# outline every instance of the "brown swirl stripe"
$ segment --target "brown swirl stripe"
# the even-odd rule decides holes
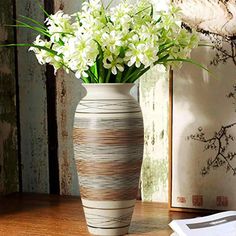
[[[98,162],[100,163],[95,162],[92,166],[90,161],[78,160],[76,162],[77,168],[81,174],[88,176],[105,176],[124,175],[133,175],[140,171],[140,167],[142,163],[142,159],[136,162],[132,162],[132,161],[126,163],[112,162]]]
[[[99,189],[87,188],[82,186],[80,187],[81,193],[81,197],[87,199],[96,201],[100,201],[102,199],[103,201],[110,200],[114,201],[123,200],[131,200],[135,199],[138,191],[138,187],[131,188],[115,189],[108,189],[110,190],[103,189],[103,191],[102,191]]]
[[[95,130],[85,129],[75,128],[73,134],[74,142],[82,144],[93,143],[97,145],[100,144],[108,144],[115,145],[130,144],[135,143],[135,144],[139,143],[142,144],[143,142],[143,138],[142,129],[140,130]]]

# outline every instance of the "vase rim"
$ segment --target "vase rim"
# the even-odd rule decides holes
[[[136,83],[82,83],[82,85],[87,85],[85,86],[89,85],[93,86],[98,85],[104,85],[102,86],[106,85],[108,86],[109,85],[132,85]]]

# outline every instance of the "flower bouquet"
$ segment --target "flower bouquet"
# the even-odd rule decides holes
[[[197,64],[189,58],[191,50],[198,45],[199,40],[197,34],[182,28],[179,19],[179,9],[173,6],[167,11],[156,12],[153,5],[148,1],[144,0],[138,1],[137,4],[130,4],[125,1],[114,7],[106,6],[99,0],[91,0],[82,4],[82,10],[71,15],[66,14],[60,11],[53,15],[47,13],[47,18],[44,25],[38,22],[33,19],[24,17],[29,23],[19,21],[17,27],[27,27],[40,33],[32,44],[18,44],[18,46],[30,46],[30,50],[34,51],[39,63],[43,65],[47,63],[53,65],[55,72],[62,67],[67,72],[72,71],[77,78],[81,79],[85,83],[133,83],[152,67],[158,64],[166,66],[172,65],[176,66],[180,66],[182,62],[189,62]]]

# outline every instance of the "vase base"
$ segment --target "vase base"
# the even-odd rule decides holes
[[[121,236],[127,234],[129,229],[130,224],[135,203],[135,199],[133,200],[111,201],[94,201],[82,198],[82,202],[87,223],[87,226],[90,233],[95,236]]]
[[[97,228],[90,227],[88,226],[89,233],[94,236],[121,236],[127,234],[128,234],[129,226],[122,228],[107,229]]]

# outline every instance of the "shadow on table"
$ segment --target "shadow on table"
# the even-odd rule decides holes
[[[170,230],[171,233],[171,231],[168,225],[169,223],[168,219],[159,219],[154,221],[154,219],[152,218],[144,218],[146,219],[138,220],[133,220],[130,227],[129,233],[132,235],[132,234],[143,233],[155,232],[164,231],[162,230],[166,231]]]

